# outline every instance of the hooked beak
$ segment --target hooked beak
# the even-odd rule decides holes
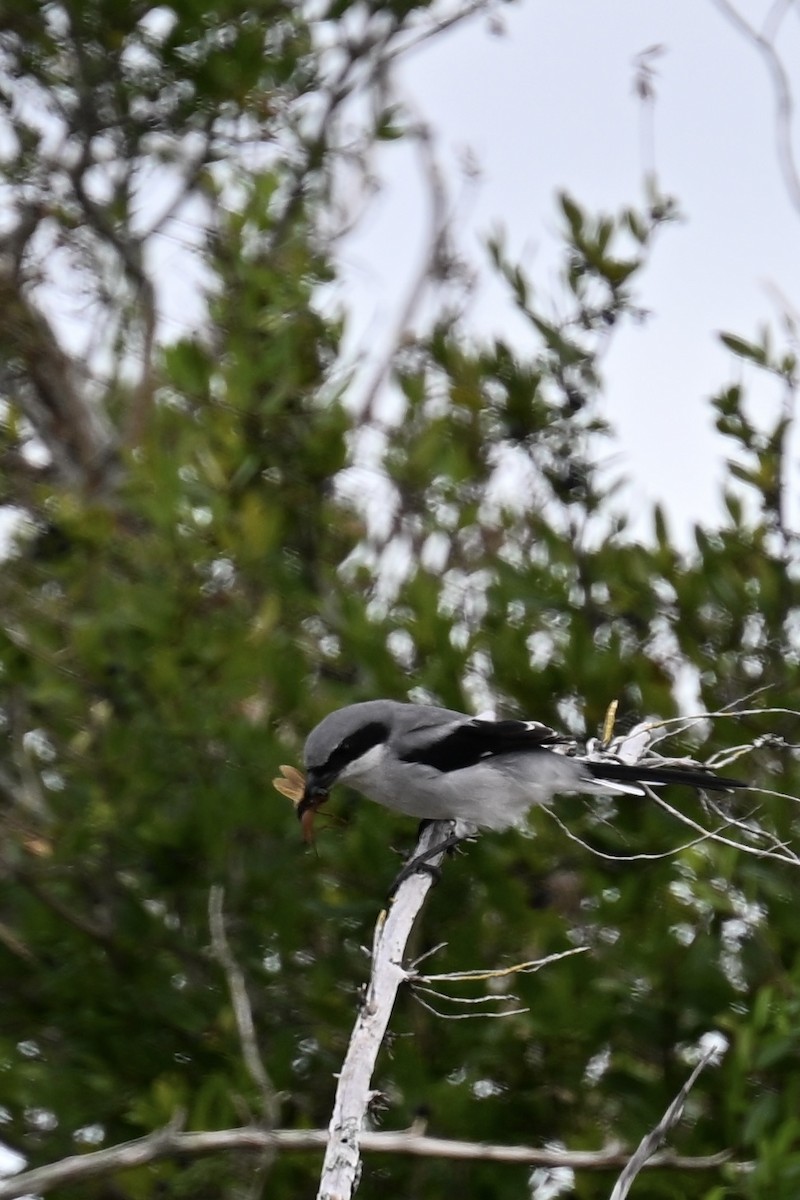
[[[313,825],[315,813],[328,797],[330,789],[334,781],[334,777],[324,774],[317,774],[312,770],[307,774],[303,795],[296,807],[297,816],[301,823],[304,839],[308,843],[313,842]]]

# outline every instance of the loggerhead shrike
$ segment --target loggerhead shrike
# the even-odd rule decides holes
[[[304,747],[305,792],[297,807],[298,818],[311,819],[336,782],[347,783],[366,797],[394,811],[426,820],[455,821],[451,843],[483,829],[501,830],[522,824],[530,807],[548,804],[556,794],[568,793],[645,795],[648,785],[680,784],[717,790],[748,786],[740,781],[723,777],[692,765],[647,766],[628,763],[612,758],[578,756],[570,752],[570,741],[537,721],[483,719],[435,706],[377,700],[349,705],[328,715],[310,732]]]

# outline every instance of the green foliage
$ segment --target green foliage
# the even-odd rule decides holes
[[[690,673],[709,711],[739,702],[758,688],[786,714],[754,715],[677,738],[675,752],[701,755],[763,735],[762,752],[741,769],[780,791],[797,795],[795,712],[799,709],[794,536],[784,509],[788,407],[772,424],[754,415],[744,386],[723,389],[713,403],[732,453],[721,528],[697,527],[694,552],[679,554],[660,509],[646,545],[626,537],[626,515],[600,462],[610,431],[603,415],[601,358],[616,329],[641,315],[634,287],[672,203],[654,196],[645,210],[593,217],[563,194],[563,294],[551,305],[495,238],[488,251],[526,322],[528,343],[482,342],[446,317],[395,354],[392,377],[404,404],[378,466],[394,500],[389,541],[378,540],[368,498],[348,507],[336,489],[360,423],[345,405],[339,319],[322,316],[317,296],[334,272],[321,235],[325,181],[337,160],[331,130],[309,138],[291,105],[323,80],[300,5],[173,4],[174,21],[159,41],[142,22],[150,7],[97,3],[4,8],[0,49],[17,72],[76,108],[92,94],[95,123],[128,163],[155,153],[147,137],[214,131],[200,181],[213,215],[204,263],[213,280],[210,326],[159,350],[149,412],[138,437],[126,437],[127,413],[137,402],[120,361],[96,390],[113,435],[107,476],[23,465],[38,428],[25,405],[48,332],[31,314],[36,294],[9,274],[24,316],[2,336],[11,367],[0,427],[2,494],[30,514],[0,577],[0,974],[1,1139],[35,1163],[144,1134],[184,1109],[191,1130],[259,1120],[261,1100],[244,1066],[224,974],[209,950],[208,888],[224,883],[230,945],[247,978],[259,1040],[288,1127],[324,1127],[367,965],[363,951],[410,827],[342,790],[314,854],[302,845],[293,811],[269,786],[281,762],[297,761],[303,735],[332,707],[372,696],[427,696],[457,707],[497,703],[594,736],[613,698],[627,721],[676,713],[676,684]],[[593,1148],[616,1138],[633,1145],[658,1119],[686,1076],[690,1049],[712,1028],[729,1038],[729,1054],[699,1082],[675,1141],[686,1154],[730,1150],[754,1170],[648,1175],[652,1197],[791,1197],[796,1191],[799,937],[788,868],[696,837],[655,804],[569,799],[531,817],[533,836],[486,837],[450,863],[414,935],[413,957],[445,939],[435,970],[512,964],[581,944],[591,950],[514,984],[529,1013],[499,1021],[444,1022],[403,996],[375,1083],[390,1099],[386,1125],[402,1128],[425,1105],[432,1133],[461,1138]],[[518,1196],[527,1185],[523,1169],[398,1159],[368,1161],[360,1194]],[[114,1188],[128,1196],[237,1196],[253,1162],[226,1159],[164,1164],[118,1176]],[[88,208],[60,181],[63,244],[131,251],[131,196],[123,189]],[[729,349],[792,394],[795,370],[791,352],[724,334]],[[318,1160],[284,1156],[273,1165],[267,1188],[276,1197],[311,1193]],[[237,120],[284,147],[252,172],[224,144]],[[20,127],[5,179],[45,187],[35,132]],[[797,839],[796,804],[776,796],[758,808],[779,839]],[[406,134],[383,94],[371,136],[390,142]],[[369,5],[398,28],[429,5]],[[725,824],[689,795],[673,801],[698,824]],[[576,1196],[607,1196],[607,1179],[579,1174]],[[126,47],[148,50],[147,69],[125,72]],[[387,550],[405,563],[393,587],[386,581]],[[331,23],[355,6],[330,4]],[[25,350],[18,331],[40,339]]]

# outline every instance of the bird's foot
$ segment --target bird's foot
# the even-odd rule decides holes
[[[389,890],[388,897],[392,899],[403,882],[415,873],[422,873],[430,875],[436,884],[441,878],[441,870],[439,866],[428,861],[440,854],[451,852],[464,838],[451,833],[446,839],[428,848],[420,854],[408,860],[395,878]],[[423,826],[429,823],[424,821]]]

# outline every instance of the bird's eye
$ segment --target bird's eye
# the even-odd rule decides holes
[[[336,747],[329,757],[329,764],[345,764],[354,760],[385,739],[388,732],[385,725],[378,722],[373,722],[346,736]]]

